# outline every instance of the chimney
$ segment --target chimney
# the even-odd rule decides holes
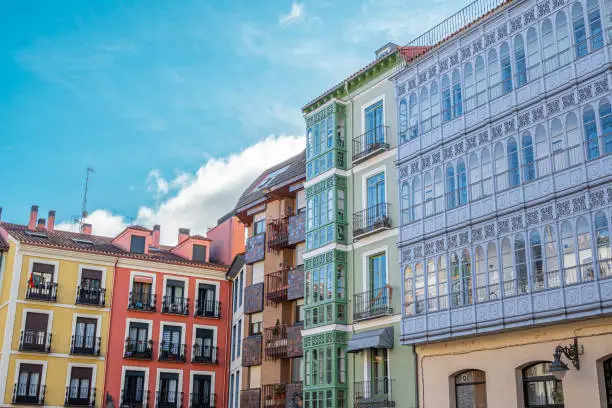
[[[178,235],[178,241],[177,245],[189,238],[190,234],[190,230],[186,228],[179,228]]]
[[[37,227],[35,227],[39,230],[44,230],[45,228],[45,224],[46,220],[43,218],[39,218],[38,220]]]
[[[152,240],[152,247],[157,248],[159,248],[160,240],[160,225],[154,225],[153,229]]]
[[[2,208],[2,207],[0,207],[0,220],[1,222]]]
[[[50,210],[48,214],[47,226],[47,230],[49,231],[53,231],[54,230],[55,218],[56,211],[54,210]]]
[[[30,230],[34,230],[36,226],[36,224],[38,213],[38,208],[40,208],[36,205],[32,205],[30,215],[28,226],[29,231]]]
[[[85,223],[81,224],[80,232],[83,234],[91,235],[92,231],[92,224],[88,223]]]

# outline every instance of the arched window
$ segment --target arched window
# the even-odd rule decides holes
[[[435,268],[435,263],[433,258],[429,258],[426,263],[427,292],[428,306],[428,311],[437,311],[437,276]]]
[[[425,281],[423,264],[419,262],[415,266],[415,287],[416,309],[416,314],[424,313],[425,308],[425,287],[424,289]]]
[[[572,15],[572,24],[574,39],[576,58],[580,58],[588,54],[588,48],[585,24],[582,5],[580,2],[575,2],[572,7],[571,11]]]
[[[555,25],[558,51],[558,60],[557,67],[563,66],[571,62],[572,57],[571,54],[571,44],[568,24],[566,15],[564,11],[559,11],[556,15],[555,21]]]
[[[527,293],[529,290],[529,286],[527,270],[525,242],[523,236],[519,234],[516,234],[514,240],[514,244],[515,264],[518,287],[518,293],[521,294]]]
[[[503,290],[505,297],[516,296],[515,273],[512,252],[511,243],[509,238],[503,238],[501,245],[502,267]]]
[[[399,110],[399,117],[400,139],[400,143],[407,141],[408,119],[407,106],[405,98],[400,101]]]
[[[445,255],[441,255],[438,260],[438,306],[440,310],[448,309],[448,280],[446,264],[446,259]]]
[[[604,380],[606,392],[606,400],[609,408],[612,404],[612,358],[609,358],[603,362]]]
[[[602,28],[601,24],[600,15],[599,5],[597,0],[587,0],[587,16],[589,25],[591,52],[601,49],[603,46]]]
[[[430,114],[430,129],[436,128],[440,123],[440,100],[438,96],[438,87],[436,81],[431,83],[430,92],[430,107],[431,105]]]
[[[481,166],[482,170],[481,172],[482,182],[482,186],[481,193],[483,197],[491,196],[493,192],[493,185],[491,161],[491,157],[489,151],[490,150],[486,147],[481,150]]]
[[[523,38],[520,34],[514,37],[514,43],[515,68],[516,82],[517,89],[527,83],[527,65]]]
[[[513,138],[509,138],[507,142],[508,180],[509,187],[514,187],[520,185],[520,180],[519,159],[517,146],[516,142]]]
[[[512,70],[510,54],[510,50],[508,45],[505,41],[500,48],[500,61],[501,71],[500,69],[501,76],[502,90],[502,94],[506,94],[512,91],[513,87],[512,80]]]
[[[476,107],[475,92],[475,80],[471,62],[467,62],[464,66],[463,70],[464,72],[465,96],[465,108],[466,112],[470,111]]]
[[[563,264],[564,280],[566,285],[576,284],[578,281],[578,276],[576,266],[576,260],[574,240],[574,234],[571,225],[568,221],[564,221],[561,225],[560,232],[561,242],[561,246],[563,253]]]
[[[411,207],[410,200],[411,194],[410,187],[409,183],[406,181],[402,183],[401,191],[402,203],[402,224],[407,224],[412,221],[411,214],[412,209]]]
[[[556,236],[554,227],[550,225],[546,225],[544,228],[544,234],[543,234],[545,250],[545,263],[548,288],[559,288],[561,283],[560,276]]]
[[[406,316],[414,315],[414,277],[412,269],[410,266],[406,266],[404,270],[404,312]]]
[[[414,177],[412,180],[412,199],[413,209],[412,214],[413,220],[420,220],[422,216],[422,212],[421,205],[422,201],[420,181],[418,177]]]
[[[530,235],[530,247],[531,253],[532,273],[533,291],[545,290],[545,281],[543,265],[543,261],[541,241],[539,231],[533,230]]]
[[[446,189],[447,205],[447,209],[451,209],[456,207],[455,186],[454,168],[452,165],[448,165],[446,169]]]
[[[588,220],[584,217],[580,216],[577,220],[576,226],[578,247],[578,256],[581,272],[582,281],[590,281],[595,279],[594,272],[592,251],[590,229]]]
[[[486,91],[487,87],[486,80],[485,65],[483,56],[477,56],[475,63],[475,81],[476,85],[475,92],[476,97],[475,104],[476,107],[482,106],[486,101]]]
[[[452,120],[452,109],[451,94],[450,83],[448,75],[444,75],[442,79],[441,85],[442,107],[442,116],[444,122]]]
[[[424,175],[424,202],[425,212],[423,216],[428,217],[434,214],[434,196],[433,181],[432,177],[431,172],[427,171]]]
[[[469,159],[470,177],[470,197],[473,202],[480,199],[482,195],[481,192],[481,171],[480,173],[481,167],[480,163],[478,159],[478,154],[475,152],[470,155]]]
[[[420,97],[419,104],[421,111],[421,129],[423,133],[427,132],[431,130],[430,115],[430,108],[429,95],[427,87],[422,87],[420,93]]]
[[[552,150],[554,153],[554,166],[555,170],[567,168],[568,164],[566,159],[566,155],[561,152],[566,146],[563,130],[563,126],[561,120],[558,118],[554,118],[551,124],[551,140]],[[560,159],[563,162],[559,162]]]
[[[498,142],[495,147],[494,151],[495,169],[495,179],[496,187],[497,191],[505,191],[508,187],[508,178],[506,174],[507,162],[504,153],[504,148],[501,142]]]
[[[434,213],[437,214],[444,211],[444,182],[442,169],[439,166],[434,172],[434,193],[435,197],[434,208]]]
[[[583,160],[582,136],[579,128],[579,124],[577,116],[574,112],[569,112],[566,117],[565,128],[567,146],[569,147],[569,158],[570,156],[569,165],[572,166],[581,163]]]
[[[489,99],[491,100],[501,96],[500,79],[499,81],[500,76],[499,71],[497,60],[497,55],[496,50],[493,48],[489,50],[487,57],[488,73]]]
[[[598,158],[600,153],[599,150],[599,145],[597,135],[597,129],[595,119],[595,114],[591,106],[587,105],[583,111],[583,120],[585,140],[587,147],[587,158],[590,160]]]
[[[603,212],[600,211],[596,213],[594,222],[596,243],[597,247],[597,259],[598,261],[600,278],[606,278],[612,276],[612,256],[610,246],[610,242],[607,217]]]
[[[455,307],[459,306],[460,296],[460,269],[459,258],[456,252],[450,253],[450,268],[451,302],[451,307]]]
[[[542,61],[544,69],[544,73],[548,73],[553,71],[556,67],[556,58],[555,58],[557,50],[553,30],[553,26],[550,20],[547,17],[542,23],[541,29],[542,37]]]
[[[526,367],[522,372],[525,404],[525,408],[543,408],[548,407],[563,408],[564,404],[563,391],[562,382],[552,375],[549,370],[550,366],[550,362],[542,362]]]
[[[468,370],[470,371],[465,371],[455,376],[455,396],[456,408],[486,408],[486,380],[484,371],[474,370]]]
[[[549,151],[549,142],[547,138],[545,129],[543,125],[537,125],[535,133],[535,145],[536,167],[536,174],[540,177],[544,176],[549,174],[551,170],[550,168]]]
[[[458,201],[459,206],[467,204],[467,179],[465,163],[463,159],[459,159],[457,165],[457,179]]]
[[[487,274],[485,261],[484,256],[484,252],[481,246],[479,245],[475,247],[474,260],[474,265],[476,280],[477,302],[482,302],[488,300],[488,295]]]
[[[525,183],[534,180],[536,177],[535,168],[535,164],[532,138],[529,132],[525,132],[522,137],[521,142],[523,165],[523,179]]]
[[[453,117],[458,117],[462,115],[463,111],[463,104],[461,86],[461,81],[459,69],[455,69],[452,74],[452,82],[453,104]]]
[[[607,98],[603,98],[599,104],[599,116],[602,135],[603,149],[604,154],[608,154],[612,153],[612,112],[611,105]]]
[[[490,300],[495,300],[499,298],[499,287],[498,258],[496,246],[495,242],[489,242],[487,246],[487,259],[488,281],[489,287],[488,292],[488,296]]]
[[[409,98],[409,138],[412,140],[418,137],[418,118],[417,99],[417,95],[414,91]]]
[[[534,27],[530,27],[527,32],[527,64],[528,80],[531,81],[541,76],[540,66],[539,47],[537,35],[537,31]]]

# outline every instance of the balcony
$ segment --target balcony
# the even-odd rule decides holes
[[[163,296],[162,301],[162,313],[168,314],[172,314],[187,315],[189,306],[189,299],[184,297]]]
[[[70,354],[77,355],[91,355],[100,356],[100,351],[101,337],[87,336],[77,335],[73,335],[71,341]]]
[[[83,387],[73,386],[67,386],[66,390],[64,406],[72,406],[91,407],[95,407],[96,388]]]
[[[51,344],[52,334],[47,332],[46,330],[31,330],[27,329],[21,332],[19,348],[20,351],[28,351],[48,353],[51,351]]]
[[[389,316],[393,314],[392,299],[392,289],[389,285],[385,287],[371,291],[355,294],[353,304],[353,319],[356,321],[374,318],[381,316]]]
[[[247,314],[257,313],[263,311],[264,287],[264,282],[247,286],[244,290],[244,313]]]
[[[240,395],[240,406],[248,408],[261,408],[261,389],[257,388],[250,388],[252,389],[241,390]]]
[[[156,312],[156,294],[142,293],[134,293],[130,292],[128,306],[128,310],[152,312]]]
[[[124,358],[129,359],[136,359],[151,360],[153,354],[152,350],[153,340],[141,341],[128,338],[125,342]]]
[[[221,317],[221,312],[220,314],[221,306],[221,302],[211,300],[207,299],[197,299],[196,302],[194,315],[197,317],[202,317],[213,318],[217,319]]]
[[[390,203],[380,203],[358,212],[354,213],[353,218],[353,235],[354,239],[361,238],[382,231],[387,230],[391,228],[390,211],[389,212]]]
[[[245,257],[245,264],[251,264],[263,260],[265,257],[265,233],[260,233],[262,234],[255,235],[248,238],[246,242]]]
[[[267,385],[262,385],[263,403],[263,408],[286,408],[286,384],[269,384]]]
[[[352,158],[353,164],[357,164],[383,152],[388,151],[390,147],[387,141],[388,126],[380,125],[359,136],[355,137],[352,141]]]
[[[374,380],[354,383],[355,397],[354,406],[361,408],[385,408],[396,407],[395,402],[391,392],[392,379],[388,378],[381,378]]]
[[[189,408],[215,408],[216,398],[216,394],[204,394],[195,392],[190,394],[190,403]]]
[[[253,335],[248,337],[243,340],[242,351],[242,366],[245,367],[260,365],[262,361],[262,349],[263,335]]]
[[[182,401],[183,393],[175,391],[156,391],[156,408],[182,408]]]
[[[289,217],[288,236],[289,234],[288,243],[290,245],[294,245],[301,242],[305,242],[305,221],[306,215],[305,211]]]
[[[277,324],[276,326],[264,329],[264,338],[265,356],[267,361],[287,358],[288,341],[287,336],[287,325],[283,325]]]
[[[207,364],[215,365],[219,363],[218,358],[219,352],[219,348],[215,346],[201,346],[194,343],[192,353],[192,363]]]
[[[39,405],[45,405],[45,398],[46,386],[44,385],[38,387],[38,384],[15,383],[13,391],[12,400],[12,404]]]
[[[58,286],[57,283],[51,282],[30,285],[29,283],[26,289],[26,299],[33,300],[47,301],[51,302],[55,302],[57,298],[57,290]]]
[[[178,344],[167,342],[162,341],[160,344],[160,349],[158,359],[159,361],[180,362],[186,362],[186,353],[185,355],[186,348],[186,344]]]
[[[138,408],[146,408],[148,404],[150,392],[141,388],[132,388],[128,389],[121,389],[121,407]]]
[[[270,221],[267,225],[267,240],[268,248],[276,251],[284,249],[289,247],[289,239],[288,226],[289,224],[288,217],[283,217],[285,218],[275,219]]]
[[[98,306],[105,306],[105,289],[95,289],[83,288],[79,286],[77,288],[77,294],[75,303],[78,304]]]
[[[284,268],[284,269],[267,274],[265,277],[266,300],[268,305],[275,305],[287,300],[289,284],[288,281],[289,268]]]

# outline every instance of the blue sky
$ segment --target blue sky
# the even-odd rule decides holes
[[[266,1],[140,0],[124,1],[23,0],[18,2],[3,2],[0,13],[0,123],[0,158],[3,164],[0,206],[4,207],[4,219],[25,223],[30,205],[39,203],[41,210],[56,209],[60,220],[67,220],[80,212],[85,169],[90,164],[96,171],[92,178],[88,210],[98,210],[124,224],[131,217],[145,224],[157,222],[182,223],[199,231],[230,209],[241,188],[261,170],[301,150],[303,123],[299,107],[373,59],[374,50],[389,40],[404,44],[466,1],[420,3],[414,0],[342,1],[323,0],[299,3],[284,0]],[[206,186],[215,172],[240,178],[240,182],[228,184],[226,190]],[[185,189],[195,190],[198,185],[208,191],[185,196]],[[170,206],[176,214],[161,215]],[[173,219],[181,211],[190,217]],[[194,208],[190,200],[201,200]]]

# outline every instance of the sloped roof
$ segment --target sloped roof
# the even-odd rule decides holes
[[[231,279],[235,278],[244,265],[245,261],[244,257],[245,255],[244,253],[240,253],[235,256],[233,261],[232,262],[226,275],[227,279]]]
[[[9,247],[8,243],[0,236],[0,250],[7,250]]]

